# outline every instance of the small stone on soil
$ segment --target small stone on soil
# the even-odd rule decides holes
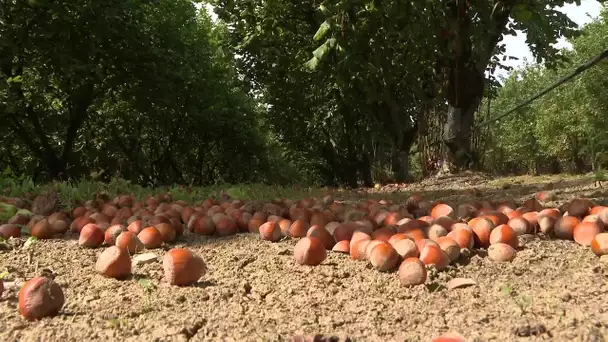
[[[247,282],[246,281],[243,285],[243,291],[245,295],[250,294],[252,288],[250,284]]]

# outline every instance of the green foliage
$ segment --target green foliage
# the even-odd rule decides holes
[[[553,68],[563,60],[552,45],[560,35],[575,36],[574,23],[554,8],[575,0],[551,0],[541,4],[497,1],[369,1],[341,0],[284,2],[213,0],[220,21],[215,25],[206,11],[189,0],[73,0],[6,1],[0,8],[0,121],[0,164],[0,184],[9,195],[22,196],[36,191],[34,185],[54,180],[69,181],[50,183],[69,201],[80,201],[101,188],[112,191],[124,186],[145,197],[148,186],[162,186],[186,200],[197,200],[201,193],[183,192],[174,184],[206,185],[246,183],[354,185],[372,185],[374,179],[407,181],[409,172],[423,175],[422,147],[416,150],[420,128],[440,118],[429,108],[445,104],[474,108],[484,92],[483,72],[498,69],[505,58],[502,37],[518,28],[528,34],[528,43],[538,60]],[[554,137],[547,136],[559,126],[545,117],[515,129],[511,121],[494,139],[514,139],[512,143],[494,148],[498,156],[513,155],[512,165],[537,164],[550,157],[571,159],[574,154],[597,154],[603,147],[603,140],[588,134],[588,128],[601,123],[602,111],[579,115],[574,126]],[[581,86],[591,108],[604,108],[603,74]],[[520,94],[543,84],[546,73],[542,67],[524,89],[512,81],[504,91]],[[592,109],[548,105],[538,111],[556,111],[562,108],[589,113]],[[591,53],[603,40],[589,41],[579,40]],[[579,99],[575,93],[563,94],[565,105]],[[566,140],[567,149],[554,148],[558,139]],[[541,133],[548,138],[531,139]]]
[[[261,99],[268,107],[266,122],[276,135],[277,143],[285,148],[288,153],[285,157],[293,164],[331,185],[344,184],[356,186],[358,182],[372,185],[372,163],[384,169],[400,157],[396,151],[408,153],[416,133],[416,121],[423,106],[415,103],[427,90],[417,86],[423,77],[429,85],[432,65],[428,61],[429,50],[424,50],[427,55],[420,54],[426,41],[420,39],[425,28],[410,25],[408,20],[393,20],[386,23],[391,29],[379,27],[373,16],[362,11],[348,18],[322,19],[334,7],[326,6],[317,7],[317,2],[309,1],[290,3],[276,1],[264,2],[238,2],[219,0],[212,2],[220,19],[233,27],[231,34],[233,46],[240,57],[240,69]],[[386,5],[386,11],[393,10],[403,14],[399,19],[417,14],[414,7],[403,8],[395,2]],[[356,36],[351,34],[350,26],[359,28],[363,34]],[[342,30],[349,39],[339,39],[334,30]],[[347,49],[356,50],[356,54],[343,54]],[[322,59],[337,62],[319,64]],[[376,10],[371,6],[368,11]]]
[[[143,278],[143,277],[138,279],[138,283],[142,288],[148,292],[150,292],[156,288],[156,287],[152,281],[148,278]]]
[[[16,214],[17,210],[16,206],[0,202],[0,221],[4,221],[9,219]]]
[[[608,61],[603,61],[583,74],[515,113],[502,119],[490,130],[485,159],[485,167],[490,170],[502,172],[558,172],[562,171],[587,172],[596,169],[604,164],[604,152],[608,150],[608,95],[606,91],[608,84]],[[583,63],[604,51],[606,47],[603,42],[608,41],[608,11],[604,10],[599,19],[585,26],[580,36],[571,40],[574,49],[564,54],[570,61],[553,70],[537,65],[530,65],[511,74],[500,91],[496,99],[492,99],[491,106],[497,111],[504,111],[515,106],[524,99],[547,87]]]
[[[28,177],[24,174],[17,176],[10,167],[6,167],[2,173],[0,173],[0,189],[3,189],[5,195],[9,195],[13,197],[21,197],[30,192],[34,189],[35,185],[31,178]]]
[[[397,142],[402,140],[401,130],[408,117],[431,119],[423,107],[432,103],[448,103],[449,110],[441,138],[452,152],[449,157],[459,165],[466,161],[458,155],[471,157],[470,149],[471,131],[474,115],[489,83],[491,93],[497,85],[493,73],[497,68],[510,69],[501,63],[510,57],[505,55],[504,36],[515,34],[516,28],[527,33],[527,42],[537,60],[551,67],[563,59],[553,45],[562,34],[569,38],[575,34],[576,24],[555,8],[578,0],[558,0],[539,3],[494,1],[431,1],[421,0],[405,2],[385,1],[330,0],[323,2],[323,16],[326,20],[314,38],[325,37],[325,42],[314,50],[307,65],[325,73],[324,64],[331,64],[333,73],[340,74],[344,68],[360,77],[352,77],[351,83],[363,78],[368,86],[363,88],[359,96],[373,102],[379,99],[393,105],[388,117],[379,118],[380,123],[397,128]],[[406,101],[399,101],[398,92],[406,93]],[[490,72],[489,80],[484,81],[486,71]],[[405,82],[395,82],[394,77]],[[410,112],[419,112],[417,117]],[[326,22],[337,23],[328,26]]]
[[[23,248],[29,248],[34,246],[40,241],[34,236],[30,236],[26,241],[23,246]]]
[[[236,70],[233,53],[225,44],[227,28],[213,25],[207,13],[196,9],[192,1],[180,0],[141,1],[137,0],[92,1],[88,0],[66,1],[39,0],[7,2],[0,9],[0,120],[7,123],[0,128],[0,169],[9,166],[18,174],[31,175],[34,180],[76,179],[93,173],[106,182],[116,175],[141,184],[167,184],[174,183],[209,184],[221,182],[268,181],[267,141],[260,128],[260,107],[247,91]]]
[[[210,198],[219,199],[229,196],[234,199],[247,200],[262,200],[267,201],[279,198],[300,199],[310,197],[321,197],[325,195],[325,190],[320,188],[295,185],[286,186],[278,185],[270,185],[261,183],[239,184],[218,184],[206,186],[189,186],[179,185],[148,187],[142,186],[120,178],[112,178],[108,183],[84,178],[78,181],[55,181],[47,184],[37,185],[32,188],[22,189],[17,185],[4,195],[8,197],[17,197],[24,193],[29,193],[32,197],[44,193],[54,192],[59,196],[61,209],[69,211],[102,193],[112,198],[126,194],[133,195],[137,201],[143,201],[150,197],[160,194],[171,194],[173,200],[182,200],[192,204],[201,204],[204,200]],[[31,216],[31,212],[0,201],[0,222],[5,222],[17,213],[20,213]]]

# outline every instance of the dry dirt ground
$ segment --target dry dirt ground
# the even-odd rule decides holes
[[[295,265],[292,254],[295,241],[267,242],[248,234],[225,238],[187,237],[176,245],[187,246],[203,256],[209,270],[195,287],[172,287],[163,281],[162,262],[155,262],[135,267],[133,277],[123,281],[104,278],[94,273],[95,256],[103,249],[90,250],[78,248],[76,240],[41,241],[32,248],[0,251],[0,273],[8,270],[9,287],[0,300],[0,341],[282,341],[298,334],[324,334],[350,338],[356,341],[426,341],[447,331],[457,331],[471,341],[605,341],[608,337],[608,262],[573,242],[542,239],[532,236],[522,236],[522,248],[513,262],[500,264],[489,261],[479,250],[470,259],[430,277],[425,286],[405,288],[400,285],[395,273],[382,273],[372,270],[366,262],[354,262],[348,255],[332,253],[318,268]],[[430,199],[440,198],[455,203],[471,199],[469,188],[478,187],[481,198],[515,197],[522,200],[542,189],[552,189],[557,205],[574,196],[592,196],[602,203],[607,195],[590,180],[563,176],[539,178],[523,177],[493,181],[482,176],[470,174],[454,178],[426,180],[389,194],[395,189],[381,189],[352,197],[381,196],[404,200],[412,190]],[[40,272],[52,272],[65,292],[66,302],[59,316],[33,322],[24,321],[17,309],[19,284]],[[449,290],[443,286],[454,277],[472,278],[477,284],[469,287]],[[165,249],[151,250],[162,259]],[[141,282],[141,278],[151,280],[151,285]]]

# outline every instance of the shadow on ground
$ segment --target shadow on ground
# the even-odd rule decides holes
[[[475,172],[466,172],[460,174],[437,177],[430,177],[419,182],[403,185],[389,184],[379,188],[360,189],[337,193],[336,198],[349,201],[364,200],[369,198],[390,200],[396,203],[402,203],[413,194],[418,194],[429,200],[441,200],[451,204],[458,204],[471,201],[513,199],[517,201],[523,201],[537,195],[543,191],[551,195],[550,200],[546,200],[543,204],[549,206],[559,205],[575,197],[587,197],[595,199],[598,204],[607,202],[608,190],[597,186],[591,176],[582,175],[520,176],[497,178]]]

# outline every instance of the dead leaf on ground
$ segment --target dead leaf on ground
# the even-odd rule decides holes
[[[477,284],[476,281],[470,278],[452,278],[446,285],[446,287],[450,290],[472,286]]]

